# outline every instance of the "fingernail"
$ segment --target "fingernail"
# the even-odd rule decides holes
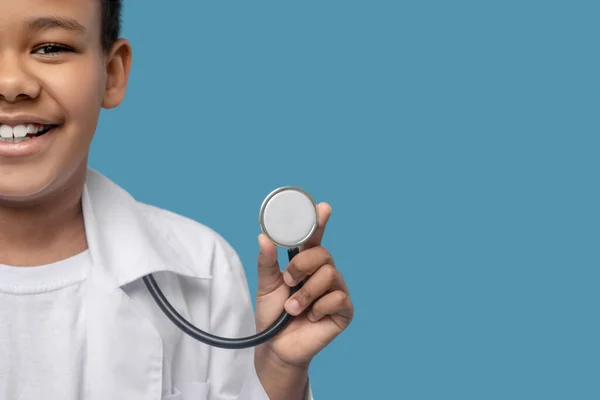
[[[287,285],[291,287],[295,285],[295,281],[294,279],[288,271],[284,271],[283,276],[284,281]]]
[[[295,299],[293,299],[288,302],[288,307],[287,307],[290,312],[290,313],[295,314],[299,313],[300,309],[300,305],[298,301]]]

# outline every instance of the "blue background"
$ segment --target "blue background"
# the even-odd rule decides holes
[[[317,399],[600,399],[599,256],[600,225],[599,156],[599,3],[595,1],[355,1],[261,2],[127,1],[125,7],[123,33],[134,45],[134,62],[127,98],[120,108],[103,113],[89,164],[119,183],[140,200],[186,215],[215,229],[235,247],[244,261],[252,293],[256,289],[257,213],[264,196],[280,185],[298,185],[334,207],[325,242],[348,281],[356,306],[356,317],[349,329],[315,359],[310,372]]]

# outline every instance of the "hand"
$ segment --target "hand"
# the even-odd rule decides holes
[[[319,219],[316,231],[282,273],[278,263],[276,246],[263,234],[259,235],[260,253],[258,257],[258,291],[256,301],[256,315],[257,331],[262,331],[274,322],[284,309],[290,314],[295,316],[285,329],[272,339],[258,348],[256,354],[262,357],[274,357],[284,366],[307,369],[312,358],[347,328],[353,318],[354,310],[347,286],[332,257],[321,244],[326,225],[331,214],[331,207],[324,202],[318,205]],[[304,286],[290,298],[290,289],[306,278]]]

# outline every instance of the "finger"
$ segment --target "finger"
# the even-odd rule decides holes
[[[302,246],[301,245],[301,250],[304,250],[319,246],[321,245],[325,230],[327,224],[330,218],[332,211],[331,206],[327,203],[323,202],[317,205],[317,212],[318,218],[317,227],[315,231],[309,240]]]
[[[269,240],[262,232],[258,237],[258,241],[260,250],[257,261],[258,269],[258,283],[257,287],[258,295],[265,295],[270,293],[274,290],[281,284],[282,276],[279,265],[277,249],[274,243]]]
[[[348,326],[354,315],[354,308],[352,302],[348,293],[342,290],[336,290],[324,296],[314,303],[307,314],[307,318],[312,322],[316,322],[329,314],[341,330]]]
[[[317,299],[328,292],[341,288],[340,282],[342,277],[337,269],[330,265],[323,265],[309,278],[297,292],[286,301],[285,308],[288,313],[295,316],[300,314]]]
[[[329,252],[324,248],[319,246],[301,252],[292,259],[283,273],[283,278],[286,284],[292,288],[308,276],[312,275],[315,272],[322,266],[328,264],[335,267],[334,262]]]

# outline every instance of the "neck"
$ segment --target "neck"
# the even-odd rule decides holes
[[[37,266],[59,261],[77,254],[87,249],[87,244],[83,219],[82,205],[81,201],[86,173],[86,168],[80,168],[77,172],[71,175],[61,186],[61,190],[54,190],[53,193],[31,204],[17,206],[0,202],[0,264],[19,266]]]

